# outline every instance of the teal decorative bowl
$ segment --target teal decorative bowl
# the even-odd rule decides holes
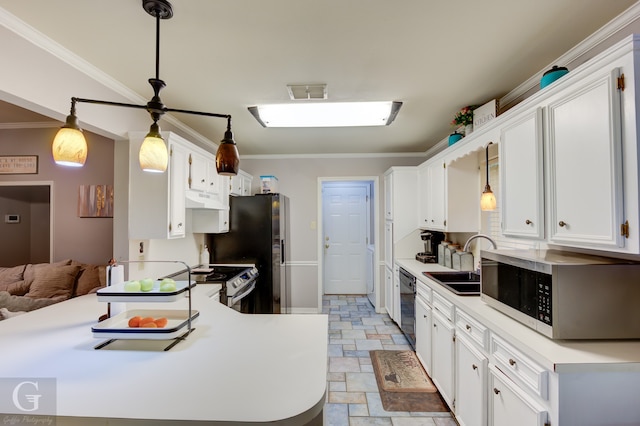
[[[448,140],[448,145],[450,146],[457,142],[463,138],[463,135],[456,132],[453,132],[455,133],[449,135]]]
[[[565,67],[559,67],[554,65],[550,70],[546,71],[540,81],[540,87],[541,89],[547,86],[560,78],[570,71]]]

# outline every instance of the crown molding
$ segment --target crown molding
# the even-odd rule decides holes
[[[569,64],[608,40],[621,30],[640,18],[640,2],[636,2],[626,10],[558,58],[501,98],[499,102],[500,107],[505,106],[510,106],[531,91],[539,88],[540,80],[545,72],[550,69],[553,65],[562,64]]]
[[[333,153],[285,154],[271,154],[249,155],[240,155],[240,159],[269,160],[292,159],[353,159],[376,158],[413,158],[426,157],[426,152],[408,152],[406,153]]]
[[[60,128],[60,123],[56,121],[50,121],[48,122],[28,122],[6,123],[0,123],[0,130],[30,129],[53,128]]]
[[[131,103],[145,105],[148,100],[93,65],[72,52],[7,11],[0,7],[0,24],[29,42],[93,79],[98,83],[119,95]],[[218,144],[212,141],[168,113],[162,119],[191,138],[205,145],[217,148]]]

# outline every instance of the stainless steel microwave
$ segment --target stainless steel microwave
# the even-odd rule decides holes
[[[551,250],[541,251],[496,250],[481,252],[481,300],[503,313],[552,339],[640,339],[640,263],[617,259]]]

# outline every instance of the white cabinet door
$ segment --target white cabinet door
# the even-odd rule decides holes
[[[416,298],[415,317],[416,315],[416,353],[427,373],[431,375],[432,367],[432,352],[431,348],[432,344],[432,308],[418,298]]]
[[[542,109],[538,108],[514,120],[508,124],[502,129],[499,147],[500,168],[501,216],[502,233],[506,236],[533,239],[544,239],[544,201]]]
[[[429,210],[430,202],[429,197],[430,193],[429,184],[429,168],[423,163],[418,169],[418,190],[419,206],[418,222],[417,226],[421,228],[426,228],[429,224]]]
[[[188,154],[189,171],[188,176],[188,188],[191,189],[201,191],[206,191],[208,187],[207,182],[208,175],[207,164],[207,159],[203,156],[192,152]]]
[[[394,313],[393,306],[394,308],[394,301],[393,297],[394,291],[393,292],[394,285],[393,272],[392,268],[385,267],[385,308],[390,317],[393,319]]]
[[[623,222],[623,208],[621,150],[620,90],[616,88],[619,69],[609,70],[605,69],[562,92],[558,99],[548,105],[547,112],[548,134],[548,157],[550,189],[549,198],[550,204],[549,231],[550,243],[582,247],[613,249],[624,246],[624,240],[620,233],[620,227]]]
[[[453,402],[455,397],[454,390],[454,340],[455,330],[453,324],[438,313],[435,309],[432,316],[432,378],[434,383],[449,406],[453,408]]]
[[[385,247],[385,266],[391,269],[393,266],[393,222],[387,220],[385,223],[385,237],[384,241]]]
[[[428,166],[428,171],[427,173],[429,182],[428,186],[429,190],[429,204],[427,208],[428,214],[428,228],[434,230],[439,230],[444,231],[446,227],[445,187],[446,183],[445,176],[446,169],[444,163],[440,161],[436,161]]]
[[[510,380],[494,367],[489,369],[489,424],[493,426],[544,426],[548,419],[547,411],[537,403],[534,399],[519,388]]]
[[[207,168],[206,166],[207,173],[207,177],[206,181],[207,183],[207,187],[206,191],[213,194],[219,194],[223,188],[222,177],[218,175],[216,166],[215,159],[208,159],[207,162]]]
[[[399,327],[401,324],[401,305],[400,288],[399,267],[396,265],[394,265],[393,272],[393,296],[392,294],[393,307],[392,309],[393,313],[392,318],[396,323]]]
[[[169,177],[170,182],[169,197],[169,223],[168,232],[169,238],[177,238],[185,236],[186,224],[186,204],[185,193],[187,186],[187,167],[188,161],[186,148],[178,144],[170,144],[170,154]]]
[[[474,345],[463,336],[458,333],[456,336],[455,345],[456,370],[455,375],[455,390],[456,394],[455,411],[456,419],[461,426],[487,426],[487,384],[487,373],[488,361],[486,356],[476,349]]]
[[[393,177],[391,172],[387,172],[384,177],[384,195],[385,215],[385,219],[389,220],[393,220]]]

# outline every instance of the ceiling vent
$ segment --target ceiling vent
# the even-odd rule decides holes
[[[287,89],[291,100],[318,100],[327,99],[327,91],[326,84],[310,84],[304,85],[287,85]]]

